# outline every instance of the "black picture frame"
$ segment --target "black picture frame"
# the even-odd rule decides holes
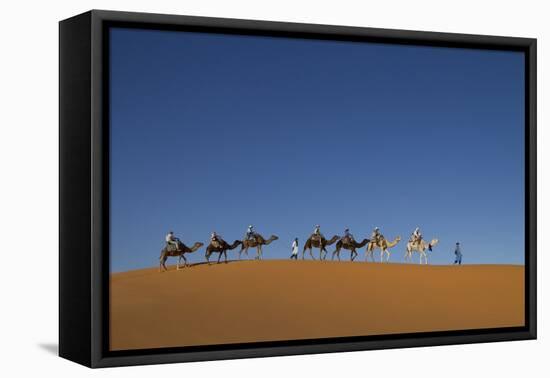
[[[59,296],[59,356],[90,367],[100,367],[319,353],[532,339],[536,338],[537,321],[536,312],[536,39],[351,27],[152,14],[94,10],[59,22],[59,101],[60,153]],[[114,352],[108,350],[109,324],[109,173],[108,92],[109,78],[107,69],[109,45],[107,29],[113,26],[166,30],[201,31],[218,33],[275,36],[316,39],[379,42],[395,44],[520,51],[525,54],[525,194],[525,263],[526,273],[525,296],[525,327],[520,327],[322,339],[154,349]]]

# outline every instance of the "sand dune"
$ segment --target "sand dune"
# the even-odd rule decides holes
[[[429,266],[397,264],[273,260],[269,261],[246,261],[215,265],[196,265],[181,271],[160,272],[155,268],[111,274],[111,350],[148,348],[333,337],[516,326],[524,325],[524,266],[505,265]]]

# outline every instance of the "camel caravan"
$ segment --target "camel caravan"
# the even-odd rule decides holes
[[[354,261],[358,254],[358,250],[365,247],[365,261],[375,262],[375,251],[380,250],[380,262],[390,262],[390,250],[401,241],[401,237],[397,236],[391,241],[385,238],[377,226],[373,231],[370,238],[366,238],[361,241],[356,241],[353,235],[346,228],[343,236],[334,235],[330,239],[326,239],[320,230],[320,226],[316,225],[314,230],[304,244],[302,251],[302,261],[306,256],[306,250],[314,261],[314,248],[319,249],[319,260],[326,260],[328,253],[326,247],[336,243],[331,260],[337,258],[340,262],[340,253],[342,249],[350,251],[350,260]],[[250,224],[243,239],[237,240],[230,244],[215,232],[212,232],[205,254],[206,262],[210,265],[210,258],[214,252],[218,254],[217,263],[221,263],[222,256],[227,263],[227,251],[235,249],[240,246],[239,255],[239,261],[243,253],[248,258],[248,248],[256,248],[256,254],[255,259],[261,260],[263,256],[263,247],[278,239],[277,235],[272,235],[267,239],[255,231],[254,227]],[[160,272],[168,270],[165,264],[169,257],[178,257],[176,269],[180,271],[182,258],[186,267],[190,266],[185,255],[193,253],[205,244],[196,241],[191,248],[187,246],[170,231],[165,237],[166,245],[161,251],[159,268]],[[420,264],[428,264],[427,251],[431,251],[434,246],[438,243],[438,239],[433,239],[428,243],[423,237],[418,226],[411,235],[407,243],[404,258],[406,262],[413,262],[413,252],[418,252]],[[298,238],[294,238],[290,259],[298,259]]]
[[[231,244],[227,243],[222,237],[215,232],[211,233],[210,242],[206,248],[205,258],[210,265],[210,258],[213,253],[218,253],[217,263],[220,263],[222,256],[224,257],[224,262],[227,262],[227,250],[233,250],[239,246],[241,246],[239,253],[239,259],[241,259],[243,251],[247,258],[249,248],[256,248],[256,254],[255,259],[261,260],[263,256],[262,247],[268,245],[279,238],[275,234],[266,239],[258,233],[254,231],[253,226],[250,224],[243,240],[236,240]],[[166,245],[161,251],[160,258],[159,271],[167,271],[165,263],[168,257],[178,257],[176,269],[180,270],[181,259],[185,260],[184,267],[190,266],[184,254],[190,254],[196,251],[205,244],[198,242],[194,243],[193,247],[189,248],[174,235],[172,230],[165,237]]]

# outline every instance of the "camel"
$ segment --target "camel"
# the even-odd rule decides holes
[[[170,252],[166,246],[161,250],[159,268],[159,272],[164,271],[161,269],[167,270],[165,263],[169,257],[178,257],[177,268],[175,269],[180,270],[180,264],[182,257],[185,262],[184,267],[189,266],[188,262],[185,256],[186,253],[190,253],[194,252],[204,245],[203,243],[199,242],[194,243],[194,245],[190,248],[180,241],[178,240],[179,250],[170,250]]]
[[[402,237],[397,236],[393,241],[389,242],[384,238],[380,239],[378,243],[373,242],[375,241],[370,241],[367,245],[365,257],[365,261],[369,261],[368,260],[369,255],[374,263],[375,260],[373,255],[374,249],[379,248],[381,250],[380,254],[381,258],[381,262],[384,262],[384,255],[386,255],[385,261],[388,262],[390,257],[389,249],[393,247],[398,244]]]
[[[262,245],[269,245],[273,241],[277,240],[279,236],[273,235],[268,239],[264,239],[261,235],[256,233],[253,240],[243,240],[241,244],[241,249],[239,252],[239,259],[241,259],[241,255],[243,250],[248,258],[248,249],[251,247],[257,249],[257,254],[255,259],[262,259]]]
[[[231,250],[235,249],[238,245],[243,243],[239,240],[236,240],[230,245],[226,242],[224,240],[220,240],[216,245],[212,241],[207,247],[205,256],[209,265],[211,264],[209,259],[212,253],[220,253],[217,262],[218,264],[223,254],[225,258],[225,262],[227,262],[227,250]]]
[[[335,242],[341,238],[337,235],[334,235],[330,240],[326,240],[321,234],[321,242],[319,242],[319,239],[312,234],[305,242],[302,254],[302,261],[305,257],[305,251],[308,250],[312,259],[315,260],[312,251],[313,248],[320,248],[320,255],[318,259],[323,260],[327,253],[325,247],[331,245]],[[326,253],[323,256],[323,250]]]
[[[426,251],[427,249],[431,251],[434,246],[439,243],[437,237],[436,239],[432,239],[430,243],[428,243],[423,239],[419,242],[421,243],[409,241],[406,246],[405,261],[412,262],[412,257],[413,251],[418,251],[420,258],[420,264],[422,264],[422,258],[424,257],[425,264],[428,264]]]
[[[351,251],[351,261],[353,261],[357,255],[356,249],[361,248],[371,241],[368,239],[364,239],[360,243],[354,240],[351,244],[349,238],[345,237],[341,239],[336,243],[336,248],[332,255],[332,259],[333,261],[335,254],[340,262],[340,250],[343,248]]]

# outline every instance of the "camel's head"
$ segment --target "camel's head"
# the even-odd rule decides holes
[[[395,239],[396,242],[399,242],[401,239],[400,235],[399,237],[398,235]]]
[[[438,240],[436,237],[434,240],[433,238],[430,244],[432,247],[436,245],[437,243],[438,245]]]
[[[195,245],[194,246],[197,248],[200,248],[205,244],[201,242],[197,242],[193,244]]]
[[[274,241],[279,239],[279,237],[275,235],[271,235],[270,239],[272,239]]]

